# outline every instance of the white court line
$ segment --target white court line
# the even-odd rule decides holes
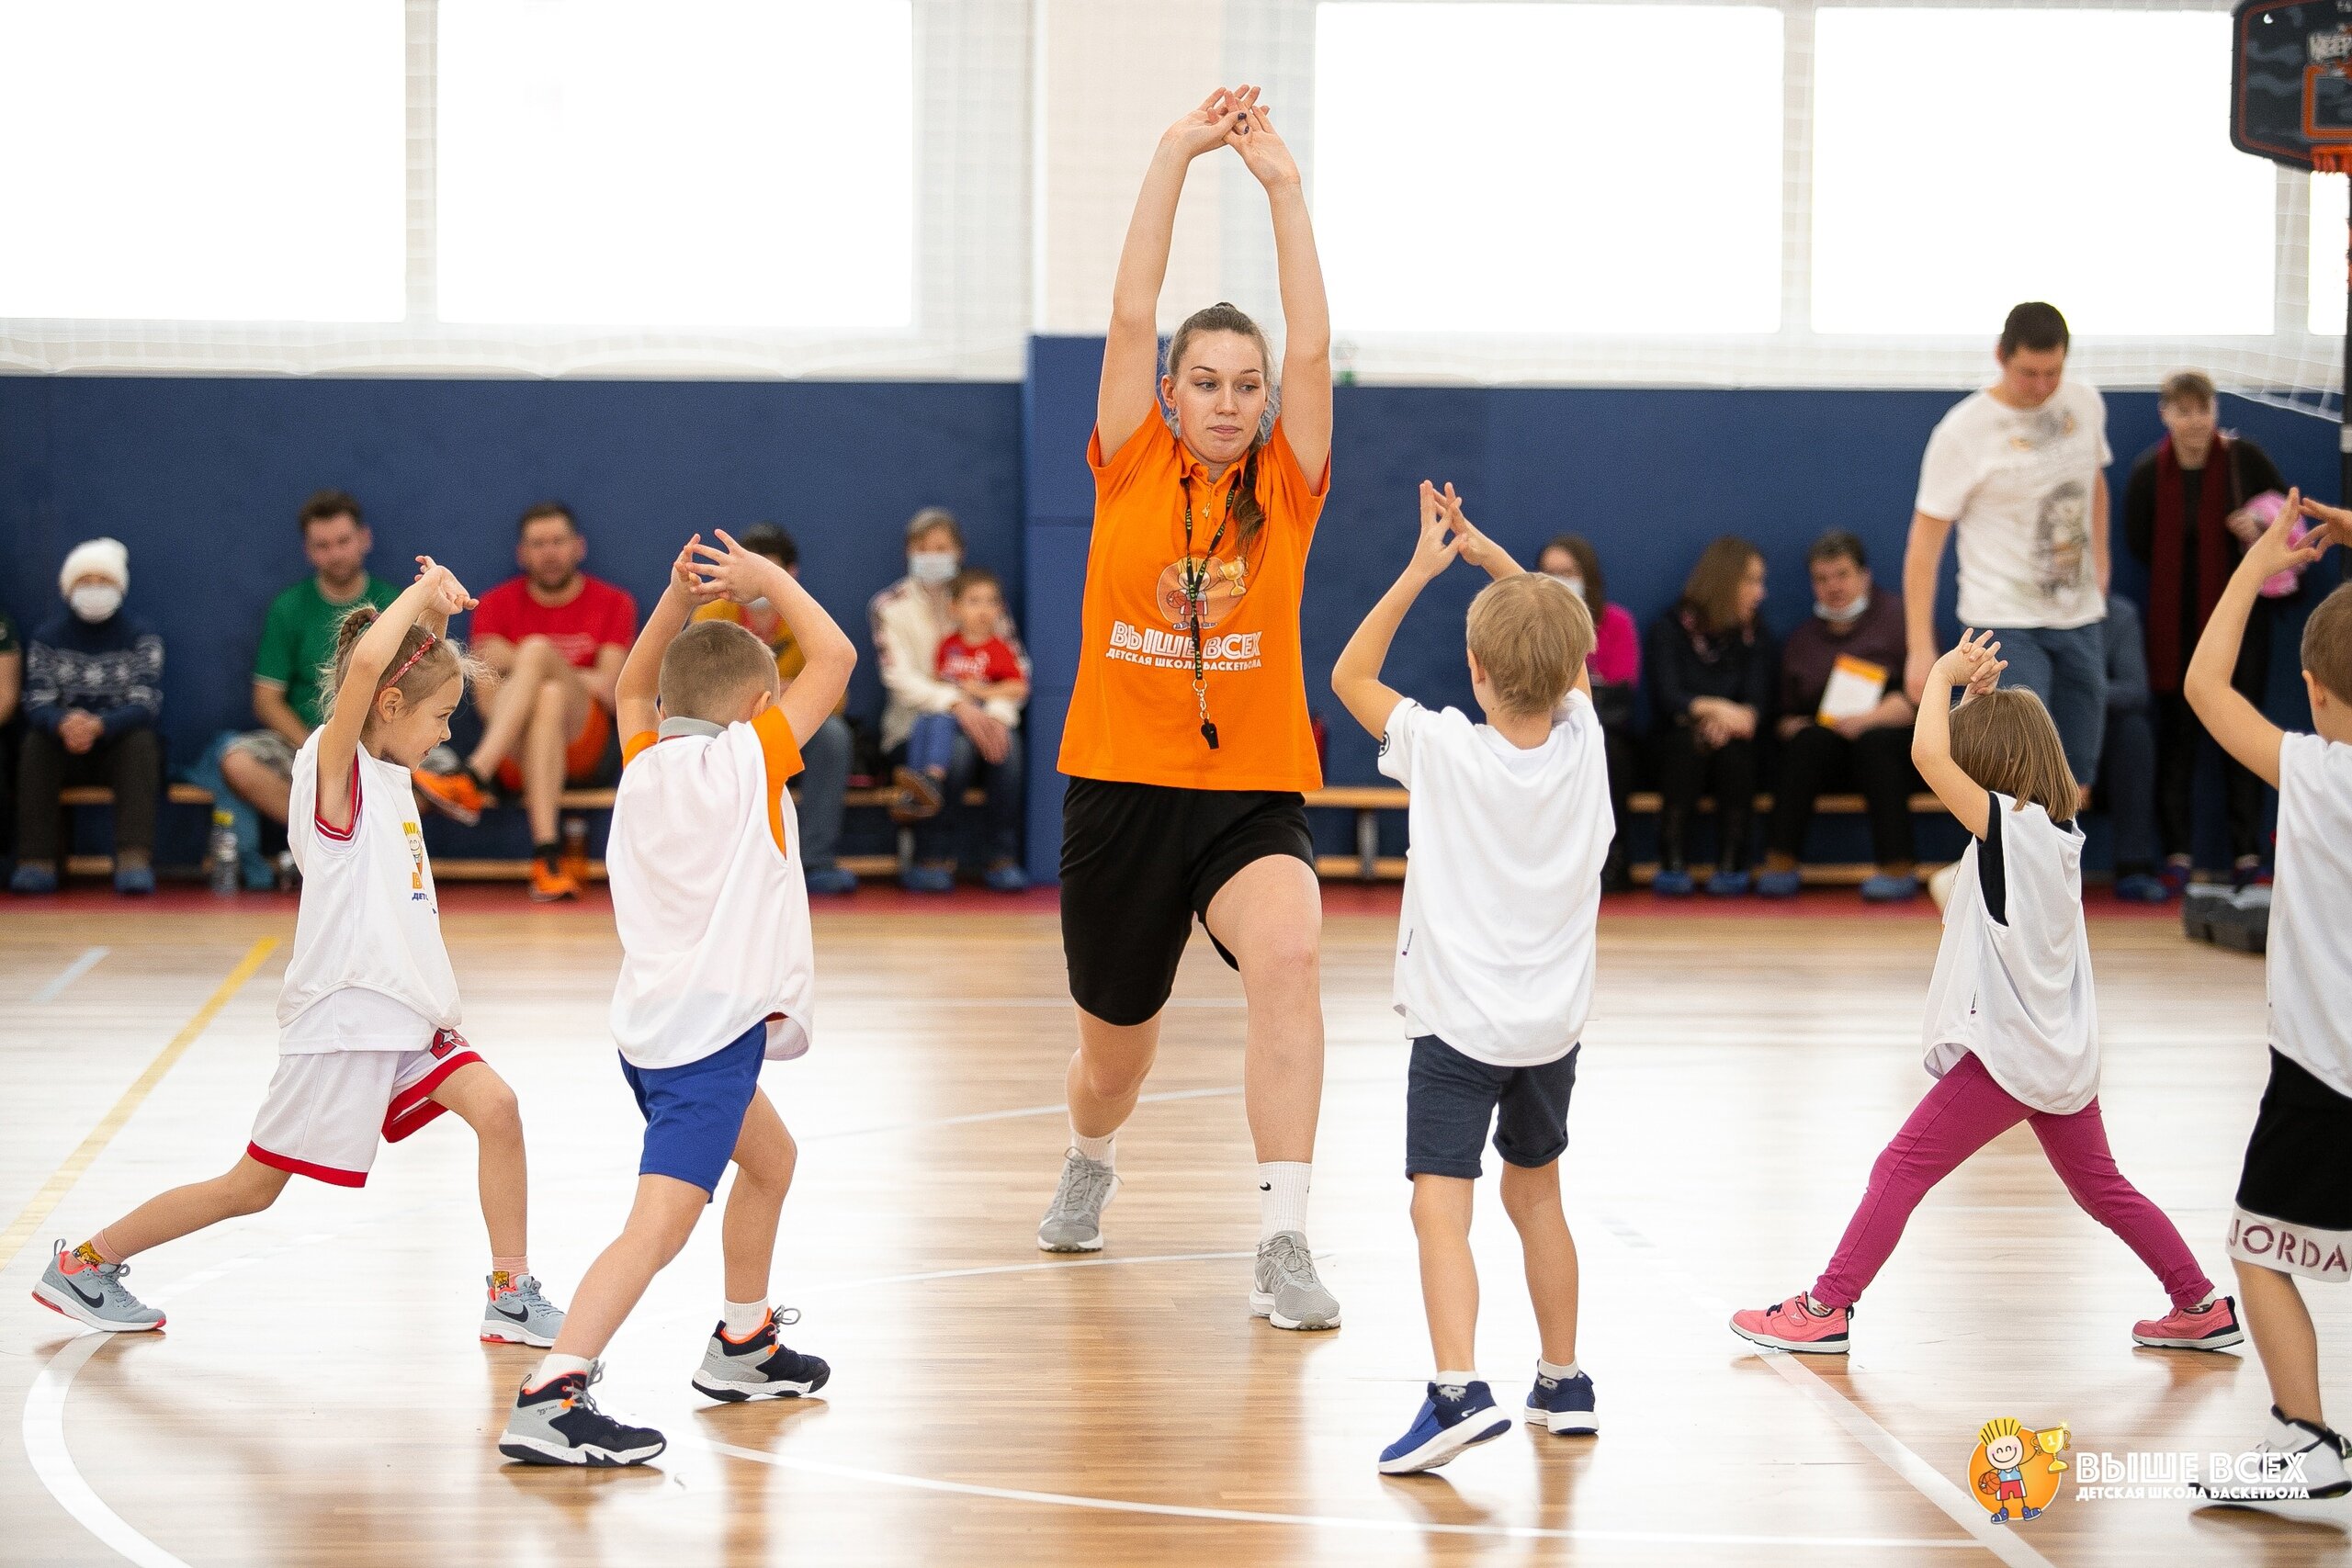
[[[1415,1535],[1447,1535],[1614,1542],[1656,1545],[1859,1549],[1874,1551],[1976,1550],[1974,1541],[1944,1538],[1934,1539],[1752,1535],[1455,1523],[1330,1515],[1308,1515],[1164,1504],[984,1485],[901,1474],[707,1441],[709,1451],[737,1459],[844,1480],[1012,1502],[1191,1519]]]
[[[63,971],[31,998],[31,1005],[42,1005],[52,1001],[74,982],[87,973],[109,954],[110,949],[105,946],[93,946],[85,951]]]
[[[1804,1364],[1803,1355],[1758,1348],[1756,1352],[1772,1370],[1812,1399],[1849,1435],[1928,1501],[1969,1533],[1973,1542],[2013,1568],[2054,1568],[2053,1564],[2021,1537],[1991,1523],[1987,1515],[1951,1481],[1894,1437],[1866,1412]],[[1733,1309],[1726,1302],[1698,1288],[1679,1269],[1667,1262],[1643,1234],[1612,1216],[1602,1217],[1602,1230],[1653,1270],[1672,1281],[1689,1303],[1719,1323],[1727,1320]]]

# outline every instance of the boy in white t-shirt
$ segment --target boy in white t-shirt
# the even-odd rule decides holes
[[[1408,1099],[1407,1165],[1436,1372],[1413,1426],[1379,1456],[1383,1473],[1425,1472],[1510,1427],[1474,1368],[1477,1283],[1467,1235],[1488,1127],[1503,1164],[1503,1202],[1521,1235],[1543,1349],[1523,1418],[1555,1434],[1597,1431],[1592,1382],[1575,1363],[1578,1265],[1561,1206],[1558,1169],[1580,1038],[1591,1003],[1601,869],[1613,836],[1604,745],[1585,668],[1595,633],[1582,601],[1555,579],[1527,572],[1466,521],[1450,484],[1443,494],[1421,485],[1419,540],[1403,574],[1365,619],[1334,666],[1333,692],[1381,745],[1380,770],[1410,790],[1408,868],[1403,899],[1393,1002],[1413,1043]],[[1476,726],[1455,708],[1434,714],[1384,684],[1379,674],[1396,631],[1417,596],[1460,556],[1494,577],[1467,612],[1467,655],[1474,692],[1488,723]]]
[[[805,1053],[813,1031],[813,953],[795,810],[786,787],[802,765],[797,740],[831,716],[856,660],[854,645],[787,570],[719,532],[720,550],[691,539],[618,680],[616,715],[626,741],[605,863],[624,957],[610,1014],[624,1075],[647,1122],[636,1201],[622,1234],[592,1265],[553,1350],[520,1390],[499,1451],[522,1462],[595,1466],[644,1463],[664,1449],[662,1434],[606,1416],[589,1396],[602,1352],[653,1278],[681,1250],[731,1160],[738,1169],[724,1215],[725,1307],[692,1385],[720,1402],[808,1395],[827,1382],[827,1363],[782,1346],[775,1330],[797,1317],[770,1309],[767,1280],[781,1205],[794,1172],[796,1145],[758,1081],[763,1062]],[[697,602],[771,603],[806,654],[806,667],[781,696],[773,652],[741,624],[688,620]]]
[[[2307,618],[2301,647],[2303,675],[2316,735],[2283,733],[2231,684],[2244,633],[2262,584],[2271,574],[2317,559],[2332,544],[2352,542],[2352,513],[2290,495],[2275,524],[2240,561],[2208,623],[2185,676],[2184,694],[2214,739],[2235,760],[2278,791],[2275,879],[2267,939],[2270,1075],[2243,1165],[2228,1240],[2249,1325],[2274,1400],[2260,1451],[2301,1461],[2301,1483],[2205,1489],[2213,1499],[2352,1523],[2352,1479],[2346,1471],[2346,1441],[2323,1416],[2316,1332],[2293,1275],[2337,1284],[2352,1278],[2352,586],[2338,586]],[[2301,514],[2320,525],[2301,548],[2290,546],[2290,531]]]

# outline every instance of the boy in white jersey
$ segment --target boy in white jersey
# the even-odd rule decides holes
[[[1591,1003],[1601,870],[1613,837],[1603,737],[1591,703],[1587,665],[1595,633],[1584,604],[1560,581],[1522,569],[1465,519],[1451,484],[1442,494],[1422,483],[1419,539],[1403,574],[1368,615],[1334,666],[1333,692],[1380,744],[1380,770],[1409,789],[1409,863],[1403,900],[1393,1003],[1411,1041],[1406,1159],[1436,1373],[1412,1427],[1379,1456],[1384,1473],[1426,1472],[1510,1428],[1474,1367],[1477,1281],[1467,1238],[1487,1130],[1503,1164],[1503,1203],[1521,1236],[1543,1348],[1523,1418],[1555,1434],[1596,1432],[1592,1382],[1577,1365],[1577,1257],[1562,1212],[1558,1174],[1580,1038]],[[1459,557],[1486,569],[1493,579],[1469,607],[1466,641],[1473,691],[1488,722],[1478,726],[1455,708],[1434,714],[1384,684],[1379,674],[1396,632],[1416,598]]]
[[[344,618],[326,687],[334,705],[295,758],[288,843],[303,874],[297,929],[278,1007],[280,1060],[244,1154],[225,1175],[164,1192],[69,1250],[61,1242],[33,1296],[62,1314],[110,1332],[161,1329],[164,1315],[136,1301],[120,1283],[126,1258],[227,1218],[269,1208],[294,1174],[348,1188],[364,1185],[379,1143],[401,1141],[449,1109],[473,1126],[480,1145],[481,1201],[492,1255],[481,1339],[548,1347],[563,1320],[529,1275],[526,1253],[526,1156],[514,1094],[458,1034],[459,996],[439,931],[434,880],[418,826],[409,772],[448,734],[447,720],[464,694],[467,668],[461,651],[443,636],[447,617],[474,603],[449,571],[422,557],[420,577],[382,613],[365,605]]]
[[[831,716],[856,660],[854,645],[788,571],[718,532],[722,550],[691,539],[673,565],[672,580],[623,669],[616,692],[625,761],[605,859],[624,959],[610,1013],[623,1073],[647,1122],[636,1201],[621,1235],[591,1265],[555,1348],[520,1390],[499,1451],[526,1463],[603,1466],[647,1462],[666,1446],[661,1432],[625,1425],[598,1411],[587,1390],[600,1374],[599,1357],[652,1279],[682,1248],[731,1160],[738,1169],[724,1214],[725,1307],[692,1385],[718,1401],[803,1396],[824,1385],[827,1363],[782,1346],[775,1331],[797,1317],[768,1306],[768,1270],[797,1148],[758,1079],[763,1062],[805,1053],[813,1031],[813,953],[796,814],[786,785],[802,765],[797,740]],[[699,602],[772,604],[806,655],[805,669],[780,698],[774,653],[739,623],[688,620]]]
[[[2346,1439],[2328,1426],[2322,1406],[2316,1331],[2293,1276],[2338,1284],[2352,1278],[2352,587],[2337,587],[2306,620],[2301,660],[2315,734],[2285,734],[2232,685],[2242,637],[2262,584],[2270,574],[2316,559],[2333,544],[2352,542],[2352,513],[2290,496],[2275,525],[2245,555],[2218,602],[2185,675],[2184,694],[2214,739],[2235,760],[2278,791],[2275,876],[2267,941],[2269,1077],[2244,1161],[2227,1245],[2272,1396],[2271,1421],[2258,1447],[2285,1464],[2299,1460],[2300,1479],[2280,1474],[2278,1485],[2208,1486],[2214,1500],[2352,1523],[2352,1477],[2346,1476]],[[2290,530],[2301,514],[2321,525],[2301,547],[2290,547]]]

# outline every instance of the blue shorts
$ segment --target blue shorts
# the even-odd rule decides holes
[[[716,1054],[671,1068],[641,1069],[622,1059],[622,1071],[647,1122],[639,1174],[662,1175],[714,1192],[739,1141],[745,1116],[756,1089],[764,1055],[766,1025],[763,1020]]]
[[[1408,1079],[1406,1176],[1428,1174],[1475,1180],[1482,1174],[1481,1149],[1491,1124],[1495,1149],[1508,1164],[1535,1169],[1555,1162],[1567,1147],[1566,1117],[1574,1085],[1578,1045],[1553,1062],[1524,1067],[1498,1067],[1470,1058],[1432,1034],[1413,1041]]]

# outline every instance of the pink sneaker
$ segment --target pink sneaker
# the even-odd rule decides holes
[[[1759,1346],[1791,1351],[1811,1353],[1845,1353],[1849,1348],[1849,1308],[1840,1306],[1815,1313],[1806,1293],[1803,1292],[1765,1309],[1745,1309],[1735,1314],[1729,1321],[1734,1332]]]
[[[2152,1348],[2217,1351],[2241,1345],[2245,1337],[2233,1298],[2222,1294],[2202,1308],[2177,1308],[2162,1318],[2135,1323],[2132,1337],[2136,1345]]]

